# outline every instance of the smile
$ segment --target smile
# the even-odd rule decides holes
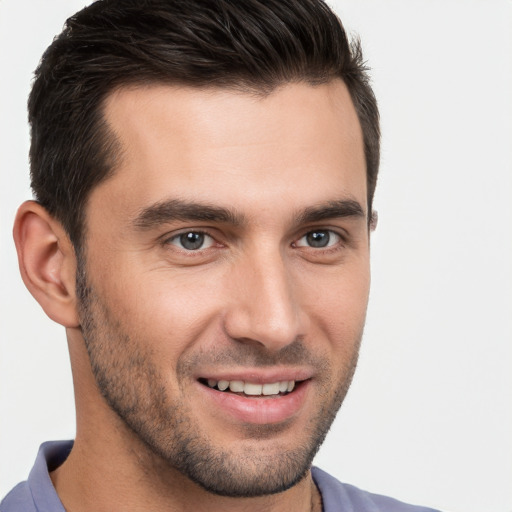
[[[208,379],[201,382],[207,384],[210,388],[222,391],[227,391],[233,393],[240,393],[249,396],[276,396],[290,393],[295,388],[295,381],[293,380],[280,381],[269,383],[255,383],[238,380],[222,380]]]

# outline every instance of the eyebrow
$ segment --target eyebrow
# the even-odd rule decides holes
[[[132,222],[138,229],[145,230],[151,229],[159,225],[175,221],[185,221],[214,222],[230,224],[237,226],[244,223],[244,216],[231,209],[208,204],[188,201],[177,199],[172,199],[153,204],[141,210]]]
[[[209,204],[177,199],[158,202],[143,209],[139,212],[133,221],[135,227],[142,230],[148,230],[163,224],[175,221],[191,221],[225,223],[235,226],[240,226],[246,223],[245,216],[232,209]],[[365,218],[365,213],[359,202],[351,199],[331,201],[318,205],[305,208],[296,215],[295,223],[299,225],[330,219],[348,217]]]
[[[366,214],[360,203],[352,199],[346,199],[342,200],[330,201],[324,204],[308,207],[300,213],[297,220],[298,224],[305,224],[330,219],[352,217],[366,219]]]

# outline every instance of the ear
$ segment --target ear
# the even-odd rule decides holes
[[[20,206],[16,216],[13,232],[14,239],[18,255],[19,265],[22,278],[27,288],[51,319],[66,327],[78,327],[79,323],[76,305],[75,284],[76,264],[75,251],[62,225],[49,214],[41,205],[34,201],[27,201]]]

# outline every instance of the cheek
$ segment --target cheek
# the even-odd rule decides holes
[[[300,286],[299,292],[303,297],[304,303],[311,307],[316,308],[326,309],[330,312],[351,311],[357,315],[358,310],[364,312],[367,306],[370,283],[370,275],[369,264],[363,259],[356,265],[349,265],[330,268],[320,267],[314,272],[302,272],[295,277]]]
[[[312,330],[316,329],[327,338],[334,347],[343,348],[350,350],[359,343],[365,321],[368,301],[370,278],[369,270],[366,264],[349,271],[344,269],[338,272],[334,272],[329,275],[317,276],[309,282],[303,293],[306,307],[312,322]]]
[[[175,272],[167,270],[150,271],[137,274],[133,269],[125,271],[121,272],[132,277],[128,280],[107,278],[102,283],[103,296],[107,299],[109,309],[125,332],[142,341],[151,352],[165,364],[174,366],[179,356],[198,342],[203,336],[211,333],[219,308],[218,279],[213,275],[206,277],[193,272]]]

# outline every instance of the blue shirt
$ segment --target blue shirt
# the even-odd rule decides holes
[[[4,499],[0,504],[0,512],[66,512],[58,496],[48,473],[55,469],[65,461],[70,452],[73,445],[73,441],[44,442],[40,448],[34,466],[29,475],[28,480],[17,485]],[[388,497],[369,493],[347,484],[342,483],[320,469],[313,467],[312,472],[313,478],[322,496],[323,512],[437,512],[432,509],[409,505]]]

